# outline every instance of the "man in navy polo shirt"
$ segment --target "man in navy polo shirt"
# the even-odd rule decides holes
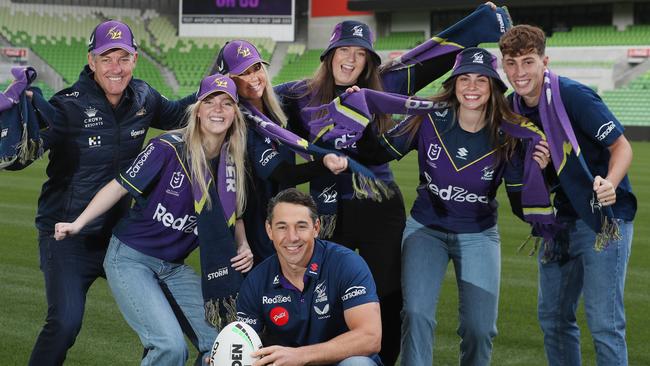
[[[380,309],[374,281],[367,265],[360,256],[345,247],[316,238],[320,228],[316,205],[310,196],[292,188],[281,192],[269,202],[266,230],[273,243],[277,253],[258,265],[248,276],[241,287],[237,305],[239,320],[251,325],[256,331],[261,332],[265,343],[274,345],[263,348],[252,354],[261,358],[253,366],[269,365],[279,366],[286,365],[326,364],[346,365],[382,365],[377,353],[381,342],[381,326]]]

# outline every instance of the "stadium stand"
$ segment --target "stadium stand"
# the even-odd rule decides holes
[[[624,31],[617,31],[613,25],[608,26],[575,26],[571,31],[565,32],[554,32],[552,36],[547,39],[547,46],[603,46],[626,45],[647,45],[650,39],[650,25],[634,25],[630,26]]]
[[[321,49],[305,50],[300,55],[300,48],[294,50],[293,48],[291,56],[288,55],[285,59],[283,67],[273,80],[273,84],[280,84],[289,81],[302,79],[311,76],[320,64],[320,54],[324,51]]]
[[[378,50],[399,50],[410,49],[424,41],[424,32],[391,32],[388,36],[382,37],[378,37],[375,44],[375,48]]]
[[[627,126],[643,126],[650,127],[650,72],[647,72],[630,83],[627,87],[603,92],[602,98],[622,123]]]

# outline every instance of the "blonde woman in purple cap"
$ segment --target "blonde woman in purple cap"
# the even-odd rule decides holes
[[[249,195],[247,209],[243,216],[247,238],[257,263],[274,254],[275,250],[265,230],[268,201],[281,190],[307,182],[313,178],[330,172],[324,165],[324,161],[335,162],[341,159],[334,154],[327,154],[323,158],[301,164],[295,164],[295,154],[289,147],[269,138],[256,128],[256,123],[252,118],[263,116],[284,129],[287,124],[287,119],[272,87],[266,67],[268,63],[262,59],[258,51],[254,45],[244,40],[234,40],[226,43],[219,53],[216,63],[220,73],[227,74],[235,81],[240,99],[240,106],[247,111],[246,117],[249,128],[247,146],[251,174],[247,191]]]
[[[41,132],[44,150],[50,150],[46,179],[39,198],[36,219],[40,252],[40,266],[45,279],[45,291],[48,305],[46,320],[32,351],[29,365],[62,365],[81,328],[87,293],[96,279],[105,276],[102,264],[114,224],[129,210],[130,200],[126,197],[108,211],[86,226],[77,236],[65,239],[63,243],[56,243],[53,237],[55,222],[72,220],[80,214],[95,194],[114,177],[119,170],[129,165],[141,150],[149,126],[166,130],[178,128],[185,122],[185,109],[197,100],[195,94],[177,101],[168,100],[145,82],[132,77],[138,58],[137,46],[130,28],[120,21],[110,20],[101,23],[91,32],[87,57],[88,62],[73,85],[58,92],[48,102],[37,92],[27,91],[40,123],[50,127]],[[6,169],[17,170],[25,166],[13,166]]]
[[[226,314],[218,308],[210,311],[211,305],[224,306],[235,297],[242,279],[240,273],[252,269],[253,255],[244,240],[236,239],[234,227],[246,205],[245,174],[246,126],[238,107],[235,83],[228,77],[218,74],[204,78],[197,94],[198,101],[189,107],[187,127],[170,132],[152,140],[129,166],[97,193],[86,209],[71,223],[56,223],[54,236],[56,240],[63,240],[80,232],[85,226],[128,195],[135,199],[135,204],[115,227],[104,262],[107,280],[123,316],[140,338],[146,353],[141,365],[184,365],[188,358],[187,348],[180,323],[185,320],[193,333],[188,335],[199,352],[198,359],[204,362]],[[182,261],[200,244],[202,276]],[[178,306],[184,319],[178,320],[173,306]]]

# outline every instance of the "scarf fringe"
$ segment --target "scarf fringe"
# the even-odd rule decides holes
[[[41,157],[44,152],[42,139],[35,140],[27,138],[27,133],[26,128],[23,132],[23,136],[20,143],[17,146],[17,157],[18,161],[22,164],[33,161]]]
[[[610,218],[603,214],[602,217],[602,221],[601,232],[596,235],[596,239],[594,245],[594,249],[598,252],[602,251],[608,247],[610,241],[616,241],[621,239],[620,229],[618,223],[614,220]]]
[[[210,299],[204,304],[206,320],[214,327],[218,330],[220,330],[228,324],[237,320],[236,305],[236,301],[237,295],[233,296],[230,296],[226,298],[216,299]]]
[[[389,199],[393,197],[395,193],[386,183],[379,179],[375,178],[370,178],[353,172],[352,176],[353,194],[353,198],[358,199],[370,199],[377,202],[381,202],[385,199]]]
[[[516,253],[520,253],[531,240],[532,238],[533,240],[533,248],[529,251],[528,256],[534,256],[539,246],[542,239],[541,237],[535,237],[534,238],[532,234],[529,234],[528,236],[518,248]]]
[[[327,239],[332,237],[334,233],[336,226],[337,217],[336,213],[331,215],[320,215],[319,218],[321,229],[320,228],[319,238],[323,239]]]

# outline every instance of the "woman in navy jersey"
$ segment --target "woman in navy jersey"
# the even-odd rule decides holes
[[[247,239],[254,255],[255,263],[259,263],[276,252],[265,230],[266,213],[268,201],[281,190],[304,183],[315,177],[330,173],[322,162],[327,161],[335,163],[341,159],[336,154],[327,154],[323,158],[301,164],[295,164],[295,154],[290,148],[263,135],[255,129],[255,122],[246,114],[248,130],[247,143],[248,163],[250,175],[247,188],[247,208],[243,215]],[[287,118],[271,85],[265,62],[254,45],[244,40],[234,40],[226,43],[219,53],[216,63],[220,73],[229,75],[236,83],[241,106],[249,110],[251,114],[262,114],[281,127],[287,127]]]
[[[323,175],[310,181],[310,192],[317,203],[321,222],[321,236],[359,252],[369,266],[376,283],[381,306],[382,328],[382,344],[380,356],[385,365],[393,365],[399,355],[400,313],[402,302],[400,283],[400,243],[406,217],[403,200],[387,163],[368,167],[393,190],[394,195],[379,202],[368,199],[353,199],[352,175],[347,173]],[[344,21],[335,27],[329,46],[321,55],[321,65],[311,79],[279,85],[275,88],[283,102],[283,106],[289,117],[289,129],[312,142],[325,147],[341,149],[337,141],[334,146],[323,143],[319,137],[309,132],[308,123],[314,116],[301,115],[300,111],[305,106],[326,104],[353,85],[380,90],[384,90],[379,72],[380,58],[373,49],[371,31],[366,24],[355,21]],[[386,116],[380,116],[375,123],[377,133],[382,133],[392,127],[392,121]]]
[[[420,184],[402,238],[402,288],[404,296],[401,365],[432,365],[436,307],[448,262],[453,261],[458,285],[459,305],[460,365],[486,365],[490,363],[493,337],[497,334],[496,326],[500,277],[500,241],[497,226],[497,209],[496,192],[503,179],[514,196],[521,190],[523,170],[519,147],[515,152],[516,140],[500,132],[501,120],[516,122],[523,120],[510,110],[503,94],[507,89],[496,71],[496,57],[482,48],[467,48],[458,54],[451,76],[443,83],[442,92],[431,98],[437,108],[429,115],[410,117],[376,140],[369,132],[358,142],[360,161],[368,163],[379,163],[401,158],[413,149],[418,151]],[[533,158],[543,169],[549,162],[547,144],[542,142],[534,148]]]
[[[108,282],[123,316],[139,336],[146,352],[141,365],[184,365],[189,355],[183,333],[188,330],[188,337],[199,351],[199,357],[203,362],[218,332],[206,319],[204,301],[215,278],[230,276],[233,271],[246,272],[252,267],[252,254],[244,240],[240,217],[245,205],[244,167],[246,143],[246,126],[238,107],[235,83],[228,77],[216,73],[202,80],[197,96],[198,101],[189,107],[187,127],[153,138],[128,169],[100,190],[82,214],[73,223],[58,223],[55,227],[55,239],[60,240],[77,232],[128,193],[135,198],[135,204],[114,230],[104,263]],[[203,282],[193,269],[182,261],[201,243],[201,263]],[[211,261],[229,249],[239,254],[225,259],[227,265],[212,266],[204,264],[204,253],[210,253]],[[201,223],[209,217],[207,226]],[[238,248],[234,249],[234,241],[238,241]]]

